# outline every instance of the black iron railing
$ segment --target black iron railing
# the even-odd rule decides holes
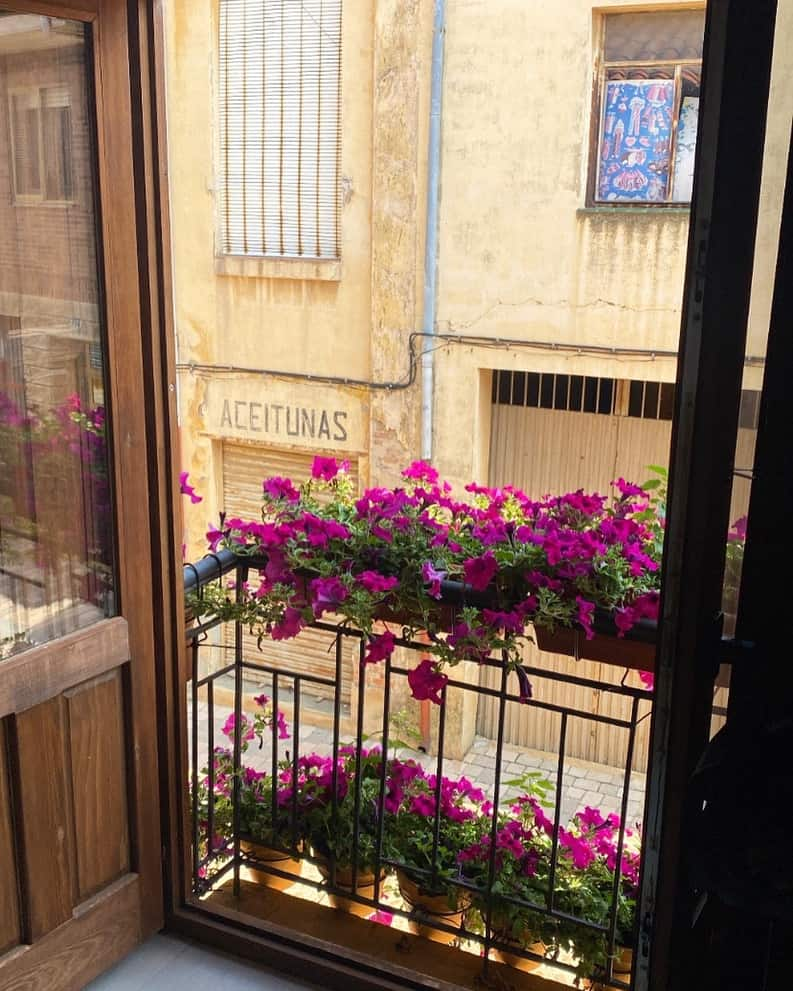
[[[512,679],[502,657],[489,657],[482,665],[500,671],[496,687],[470,683],[452,673],[443,687],[434,733],[434,812],[431,866],[423,870],[411,864],[410,874],[434,891],[439,882],[438,852],[441,833],[441,794],[447,757],[447,697],[452,690],[496,700],[498,711],[486,875],[475,883],[463,873],[443,883],[459,894],[459,905],[469,905],[473,897],[481,908],[478,926],[464,913],[459,923],[384,899],[385,873],[405,866],[386,852],[387,755],[392,744],[392,694],[409,670],[398,651],[375,667],[365,664],[366,638],[361,631],[320,621],[312,626],[327,633],[335,655],[335,677],[323,677],[296,663],[294,670],[268,661],[268,642],[262,643],[260,659],[244,649],[245,631],[240,623],[197,619],[188,626],[187,637],[192,667],[190,693],[190,781],[192,810],[192,888],[197,897],[230,880],[238,894],[242,867],[344,898],[347,902],[396,915],[481,946],[484,970],[499,952],[575,971],[575,959],[563,953],[550,960],[518,944],[498,923],[498,914],[515,907],[553,924],[571,925],[603,941],[606,963],[597,978],[613,986],[631,988],[631,976],[613,969],[620,954],[618,908],[638,723],[650,713],[652,694],[643,688],[603,682],[537,667],[526,668],[535,685],[534,697],[527,701],[509,686]],[[557,883],[564,855],[560,837],[570,721],[575,718],[625,731],[627,739],[616,838],[616,854],[607,913],[596,920],[564,910]],[[504,732],[507,707],[515,703],[558,716],[555,796],[553,801],[547,889],[543,900],[528,901],[499,890],[498,830],[501,812],[509,806],[504,769]],[[332,698],[328,744],[332,773],[329,822],[339,821],[341,756],[352,763],[353,829],[350,863],[342,880],[336,859],[311,846],[300,830],[299,784],[304,692],[320,685]],[[289,744],[281,740],[274,715],[267,730],[270,816],[273,828],[265,846],[272,849],[264,860],[243,830],[243,772],[246,677],[268,681],[273,714],[286,701],[292,704]],[[190,606],[211,582],[227,582],[230,594],[238,595],[256,562],[223,550],[183,569],[190,616],[201,611]],[[628,718],[610,714],[608,705],[594,712],[546,700],[542,686],[555,683],[582,688],[627,700]],[[342,680],[345,643],[356,644],[358,688],[350,716],[354,731],[351,744],[342,743]],[[217,696],[220,684],[233,683],[230,769],[218,761]],[[375,672],[378,680],[377,702],[382,711],[377,734],[368,733],[366,680]],[[363,822],[363,769],[374,748],[377,795]],[[221,637],[211,648],[223,659],[213,670],[205,670],[201,652],[209,648],[214,629],[220,629]],[[289,858],[319,867],[321,872],[295,874],[278,866]],[[402,635],[395,643],[404,651],[424,652],[426,645]],[[375,850],[365,866],[360,853],[364,829]],[[623,923],[622,941],[636,945],[636,930],[626,941]],[[224,794],[222,818],[218,814],[220,791]]]

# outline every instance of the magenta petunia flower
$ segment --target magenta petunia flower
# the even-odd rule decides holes
[[[595,605],[593,602],[584,599],[580,596],[576,596],[577,614],[577,620],[585,632],[586,638],[590,640],[594,638],[595,634],[592,625],[594,615]]]
[[[425,583],[429,585],[428,594],[436,599],[440,599],[442,594],[441,589],[441,582],[446,578],[447,572],[436,568],[431,562],[424,562],[421,571],[422,577]]]
[[[340,470],[340,466],[335,458],[320,456],[316,456],[313,461],[312,468],[312,477],[315,479],[321,479],[326,481],[330,481],[336,477]]]
[[[191,500],[191,503],[196,504],[203,501],[203,497],[196,494],[193,486],[189,484],[188,479],[189,472],[183,470],[180,474],[180,494],[189,496]]]
[[[300,498],[300,493],[292,483],[290,479],[276,476],[263,480],[263,489],[264,493],[274,500],[283,500],[287,502],[297,502]]]
[[[301,610],[295,608],[290,606],[285,609],[282,619],[274,625],[271,630],[271,639],[278,640],[290,639],[296,636],[305,625]]]
[[[395,649],[395,636],[389,631],[385,631],[383,634],[370,637],[365,656],[365,663],[377,663],[390,657]]]
[[[310,591],[315,618],[319,619],[327,611],[331,611],[347,599],[349,593],[347,588],[339,578],[335,577],[314,579],[310,584]]]
[[[250,741],[254,739],[255,733],[253,725],[251,724],[243,712],[241,718],[240,729],[241,741]],[[231,712],[221,729],[223,734],[230,738],[234,735],[236,721],[235,717],[235,713]]]
[[[463,564],[465,580],[472,588],[478,591],[483,591],[488,587],[498,568],[497,560],[490,551],[478,557],[467,559]]]
[[[617,488],[623,498],[635,495],[646,495],[645,490],[639,486],[628,482],[623,478],[621,477],[616,480],[612,481],[612,485]]]
[[[424,481],[432,485],[438,482],[438,472],[429,463],[419,460],[412,462],[410,466],[402,471],[403,478],[407,479]]]
[[[367,570],[357,576],[357,581],[369,592],[375,594],[388,592],[395,588],[399,583],[399,579],[395,577],[387,577],[376,571]]]
[[[437,671],[433,662],[426,658],[416,667],[408,673],[408,682],[411,689],[412,696],[418,700],[428,699],[439,706],[442,702],[442,691],[448,680],[447,676]]]
[[[652,691],[654,690],[654,673],[643,671],[639,671],[638,675],[644,686],[647,690]]]

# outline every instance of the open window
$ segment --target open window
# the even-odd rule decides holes
[[[704,21],[704,9],[610,14],[603,15],[596,113],[597,128],[591,194],[593,203],[658,205],[690,203],[699,111]]]

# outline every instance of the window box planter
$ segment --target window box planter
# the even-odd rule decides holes
[[[611,664],[618,667],[654,673],[657,635],[657,623],[646,620],[640,621],[622,638],[617,635],[617,628],[611,615],[603,610],[596,610],[593,625],[595,637],[589,640],[581,628],[557,628],[553,630],[543,627],[535,626],[535,640],[540,651],[566,655],[579,659]]]

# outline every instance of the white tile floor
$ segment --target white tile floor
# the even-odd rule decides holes
[[[170,935],[156,935],[137,949],[110,971],[87,986],[87,991],[214,991],[309,991],[317,988],[277,974],[271,970]]]

